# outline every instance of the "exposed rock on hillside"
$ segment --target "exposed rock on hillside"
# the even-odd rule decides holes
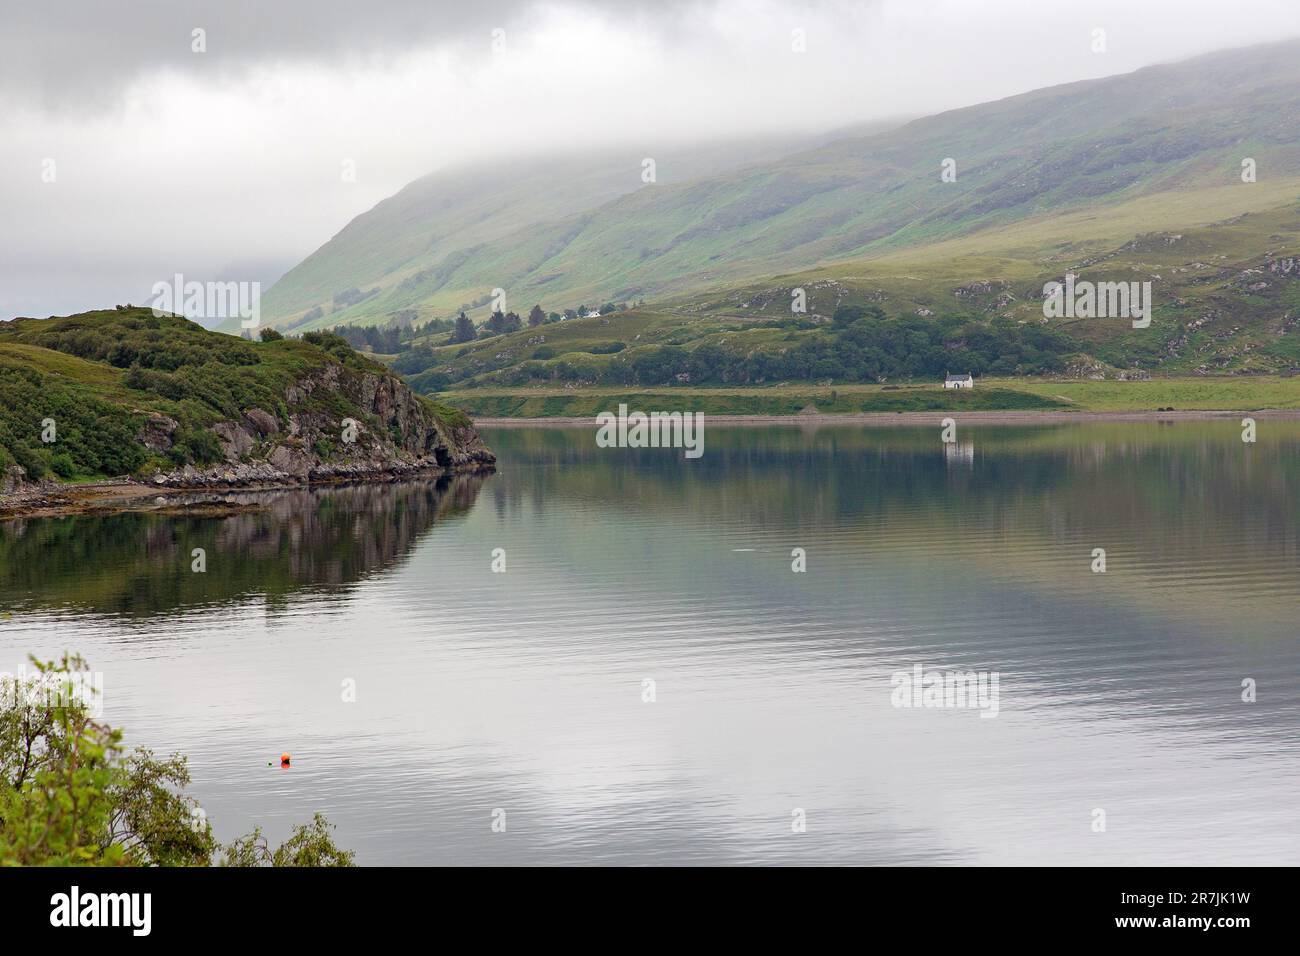
[[[154,314],[148,309],[122,308],[61,318],[13,320],[0,328],[0,496],[41,495],[71,482],[123,482],[173,488],[294,484],[312,481],[392,478],[426,472],[490,470],[495,460],[463,413],[414,393],[391,371],[359,354],[338,336],[318,334],[256,342],[211,332],[179,317]]]
[[[339,365],[329,365],[285,388],[283,418],[257,407],[246,410],[240,420],[219,422],[211,427],[220,439],[224,462],[203,469],[190,466],[155,474],[148,480],[159,486],[241,485],[401,476],[426,471],[469,471],[490,469],[496,460],[468,421],[444,423],[432,414],[428,404],[392,375],[357,374]],[[340,418],[319,410],[322,396],[335,396],[354,408],[353,413]],[[167,426],[150,420],[156,434],[161,434]]]

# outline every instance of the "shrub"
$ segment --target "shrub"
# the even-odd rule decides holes
[[[122,732],[95,718],[90,683],[76,678],[90,670],[82,657],[66,655],[58,662],[33,660],[35,678],[0,678],[0,866],[210,866],[219,851],[223,866],[352,866],[355,855],[334,845],[327,820],[318,813],[311,823],[295,827],[289,840],[272,852],[258,829],[221,848],[194,800],[183,792],[191,781],[186,758],[177,754],[161,759],[146,749],[124,750]]]
[[[66,452],[61,452],[53,456],[51,460],[51,468],[57,476],[65,480],[73,478],[77,471],[75,463],[71,455]]]
[[[176,465],[188,464],[207,465],[221,461],[225,456],[219,439],[212,431],[200,428],[182,428],[174,437],[173,445],[167,454]]]

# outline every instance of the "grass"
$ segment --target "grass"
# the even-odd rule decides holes
[[[213,426],[225,421],[240,425],[253,408],[275,419],[280,427],[262,433],[243,454],[246,461],[270,455],[275,444],[311,448],[324,458],[334,454],[327,439],[341,431],[343,421],[352,417],[364,426],[363,446],[391,453],[410,438],[396,420],[382,421],[370,409],[370,391],[383,379],[396,380],[386,367],[357,354],[342,338],[326,335],[266,342],[251,342],[206,330],[178,316],[157,316],[145,308],[121,308],[50,319],[19,319],[0,325],[0,472],[16,463],[31,481],[49,476],[72,482],[123,475],[144,476],[168,467],[215,464],[231,456]],[[418,402],[442,430],[467,426],[465,412],[422,397]],[[166,438],[147,446],[143,440],[161,426],[146,425],[152,412],[172,419]]]
[[[101,393],[111,393],[120,398],[127,398],[130,394],[122,384],[123,370],[38,346],[8,342],[0,342],[0,356],[24,363],[45,374],[54,375],[69,383],[93,389]]]
[[[701,389],[679,388],[624,390],[610,388],[576,389],[479,389],[442,393],[439,399],[476,417],[509,418],[590,417],[626,402],[630,409],[646,411],[698,411],[717,416],[738,415],[794,416],[811,409],[826,414],[920,411],[1026,411],[1143,412],[1172,407],[1179,410],[1248,411],[1267,409],[1300,409],[1300,377],[1259,377],[1175,378],[1144,381],[1075,381],[1032,379],[984,379],[971,391],[946,390],[935,386],[783,386],[749,389]]]
[[[743,163],[723,173],[628,187],[630,168],[610,170],[621,187],[592,189],[604,172],[576,187],[570,166],[542,162],[491,189],[441,174],[416,184],[365,214],[268,292],[265,308],[276,321],[294,318],[311,304],[330,309],[330,295],[346,286],[380,290],[362,303],[319,316],[317,324],[384,321],[399,310],[416,309],[422,318],[447,317],[464,305],[481,318],[493,287],[506,289],[517,312],[539,301],[548,311],[613,301],[655,300],[849,260],[910,267],[924,248],[923,266],[940,266],[952,250],[954,274],[997,267],[998,256],[1026,262],[1153,230],[1205,224],[1295,198],[1296,129],[1276,119],[1296,112],[1297,45],[1292,43],[1209,56],[1096,81],[1046,89],[944,113],[870,135],[838,138],[792,154]],[[941,183],[938,163],[941,156],[958,157],[958,179]],[[1259,160],[1259,182],[1240,182],[1242,156]],[[1013,231],[1024,244],[1008,247],[999,236]],[[1149,103],[1168,101],[1178,106],[1152,114]],[[676,160],[660,164],[664,172],[681,168]]]
[[[699,293],[659,303],[659,309],[711,320],[771,318],[789,313],[790,288],[807,289],[810,311],[830,315],[841,301],[877,301],[890,315],[928,310],[940,316],[959,305],[958,290],[976,281],[993,283],[992,292],[965,295],[961,306],[1026,322],[1042,322],[1042,284],[1060,279],[1068,270],[1089,281],[1152,281],[1155,317],[1150,330],[1132,330],[1125,322],[1106,319],[1054,319],[1051,324],[1079,341],[1081,351],[1120,369],[1135,364],[1168,372],[1267,371],[1297,364],[1287,337],[1300,304],[1300,283],[1268,271],[1270,265],[1300,253],[1300,179],[1290,178],[1267,183],[1163,192],[1107,208],[1039,218],[953,240]],[[1247,270],[1268,288],[1252,294],[1241,286]]]
[[[1074,343],[1065,366],[1083,375],[1138,369],[1165,376],[1269,375],[1300,367],[1300,280],[1279,266],[1300,257],[1300,178],[1262,183],[1165,192],[1106,209],[1032,220],[948,242],[710,290],[603,317],[577,319],[457,346],[442,346],[445,335],[420,343],[433,347],[425,372],[403,365],[417,391],[486,389],[496,393],[529,382],[580,387],[639,381],[618,370],[662,346],[715,346],[733,357],[777,354],[826,335],[826,324],[793,334],[770,323],[790,319],[791,288],[806,290],[809,317],[830,317],[840,305],[877,305],[892,318],[963,316],[973,321],[1009,320],[1023,326],[1043,327],[1042,285],[1071,271],[1089,281],[1151,281],[1154,304],[1151,328],[1139,330],[1123,319],[1053,319],[1046,326]],[[1018,371],[1033,374],[1051,366],[1031,365]],[[1234,394],[1233,402],[1256,401],[1247,394]]]
[[[1069,402],[1070,406],[1089,411],[1145,411],[1171,407],[1178,410],[1215,410],[1244,411],[1300,409],[1300,377],[1252,376],[1248,377],[1179,378],[1155,379],[1148,381],[1054,381],[1028,380],[1005,384],[1018,390]]]

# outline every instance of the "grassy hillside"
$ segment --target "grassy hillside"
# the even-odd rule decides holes
[[[273,325],[306,330],[348,323],[374,324],[410,320],[424,322],[458,306],[478,307],[496,284],[447,298],[439,310],[406,294],[409,289],[479,257],[490,244],[593,209],[645,186],[641,179],[643,152],[602,150],[523,159],[511,158],[483,167],[456,167],[421,178],[352,221],[343,230],[275,284],[263,301],[263,319]],[[667,185],[749,165],[808,147],[809,143],[788,135],[759,137],[693,147],[672,146],[655,150],[657,184]]]
[[[810,312],[828,316],[845,303],[874,303],[891,314],[941,315],[952,312],[1052,329],[1072,340],[1079,355],[1070,363],[1077,374],[1111,374],[1124,369],[1168,374],[1268,373],[1300,365],[1300,340],[1293,334],[1300,321],[1300,177],[1268,184],[1245,184],[1143,198],[1097,213],[1045,217],[969,237],[678,299],[661,307],[705,321],[753,322],[788,315],[792,288],[807,289]],[[1043,285],[1070,273],[1086,281],[1151,281],[1154,320],[1148,329],[1135,329],[1124,319],[1043,318]],[[975,364],[972,372],[998,372]]]
[[[0,475],[16,464],[29,480],[51,477],[74,481],[107,476],[138,475],[189,465],[204,466],[231,459],[229,443],[236,434],[221,423],[236,423],[240,429],[253,413],[261,442],[240,451],[245,461],[266,456],[276,448],[309,440],[314,431],[326,434],[347,416],[356,418],[368,432],[400,444],[406,436],[386,434],[394,424],[380,419],[357,398],[360,390],[402,389],[392,374],[333,337],[255,342],[207,331],[181,317],[158,317],[145,308],[121,308],[61,318],[20,319],[0,325]],[[461,413],[421,398],[418,405],[448,431],[468,424]],[[318,438],[311,453],[328,458],[342,450],[325,447]]]
[[[949,371],[987,376],[1040,375],[1080,378],[1282,373],[1300,365],[1300,192],[1300,178],[1157,194],[1096,211],[1038,217],[966,237],[669,299],[650,307],[522,329],[518,332],[452,345],[445,334],[417,338],[392,364],[423,392],[633,386],[775,386],[789,382],[852,383],[933,382]],[[1042,286],[1069,273],[1090,281],[1150,281],[1154,305],[1152,326],[1136,330],[1126,318],[1044,319]],[[807,293],[807,314],[791,314],[794,289]]]
[[[313,286],[301,275],[271,294],[278,310],[287,310],[290,291],[310,286],[318,292],[292,299],[295,307],[320,300],[326,286],[353,283],[357,262],[388,269],[368,305],[350,307],[320,322],[391,316],[407,310],[446,317],[463,305],[481,305],[492,288],[503,287],[520,314],[536,301],[551,311],[593,302],[655,299],[739,280],[941,242],[1035,218],[1084,212],[1101,217],[1106,206],[1159,196],[1190,202],[1204,189],[1239,185],[1242,158],[1256,159],[1260,187],[1300,175],[1300,42],[1211,55],[1111,78],[1065,85],[918,120],[882,133],[844,138],[798,154],[684,182],[661,181],[566,215],[546,218],[569,200],[542,209],[523,204],[517,214],[504,205],[489,218],[493,228],[452,250],[440,236],[417,242],[415,230],[399,255],[381,251],[393,244],[388,219],[421,223],[426,236],[436,211],[413,195],[396,197],[366,220],[378,235],[362,234],[359,219],[346,257]],[[948,157],[956,162],[956,181],[941,182],[941,162]],[[546,192],[535,178],[520,184],[531,195]],[[468,184],[484,203],[497,193]],[[563,170],[554,170],[556,191],[569,181]]]

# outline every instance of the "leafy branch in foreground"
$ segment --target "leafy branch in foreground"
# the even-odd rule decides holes
[[[83,657],[65,654],[59,662],[32,659],[35,676],[0,678],[0,865],[181,866],[212,866],[219,852],[222,866],[352,866],[355,855],[334,845],[327,819],[317,813],[311,823],[295,827],[289,840],[272,852],[267,845],[260,828],[222,848],[197,803],[182,791],[191,782],[186,758],[178,754],[161,760],[147,749],[124,750],[121,731],[96,719],[90,671]]]
[[[337,849],[330,835],[331,826],[322,814],[316,813],[311,823],[295,826],[291,837],[275,850],[271,852],[259,826],[250,834],[233,841],[224,848],[221,866],[251,867],[256,866],[293,867],[334,867],[354,865],[354,853]]]

